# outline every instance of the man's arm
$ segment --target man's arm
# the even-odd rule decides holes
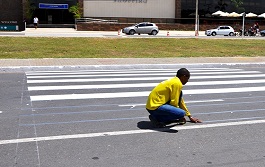
[[[186,112],[186,116],[188,116],[191,122],[194,123],[202,123],[202,121],[197,118],[192,117],[190,112],[189,111],[186,106],[183,98],[181,98],[180,107],[182,109]]]

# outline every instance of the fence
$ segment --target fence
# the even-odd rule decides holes
[[[116,31],[116,30],[136,23],[145,22],[152,22],[157,24],[161,30],[179,30],[190,31],[195,29],[195,18],[110,18],[104,17],[106,18],[86,18],[76,19],[76,29],[78,30],[85,31],[89,30],[90,31]],[[236,18],[213,17],[211,18],[199,18],[199,30],[203,31],[207,29],[215,28],[220,25],[229,25],[233,27],[237,31],[242,28],[243,22],[242,17]],[[249,28],[254,25],[254,23],[258,22],[261,30],[265,27],[265,18],[246,18],[245,23],[245,28]]]

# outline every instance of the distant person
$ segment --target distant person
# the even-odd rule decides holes
[[[259,32],[259,24],[257,23],[255,24],[256,34],[260,33]]]
[[[34,25],[35,29],[37,29],[38,23],[39,21],[37,17],[35,16],[33,20]]]
[[[186,68],[182,68],[177,71],[177,72],[176,76],[160,83],[153,89],[149,95],[149,96],[146,103],[146,108],[149,113],[150,113],[149,118],[152,124],[156,127],[161,128],[159,127],[164,127],[168,124],[174,123],[181,124],[185,124],[186,120],[184,116],[188,116],[191,122],[196,123],[201,123],[202,121],[196,118],[192,117],[189,111],[186,106],[183,98],[182,97],[182,88],[188,81],[190,77],[190,73]]]

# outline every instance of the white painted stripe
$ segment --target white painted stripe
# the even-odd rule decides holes
[[[2,112],[3,111],[0,111],[0,115]]]
[[[203,103],[216,102],[225,101],[222,99],[216,99],[214,100],[208,100],[194,101],[185,101],[185,103]]]
[[[47,76],[65,75],[67,76],[68,75],[105,75],[116,74],[114,75],[123,74],[143,74],[162,73],[160,74],[168,73],[172,73],[176,74],[176,70],[169,70],[167,71],[109,71],[91,72],[59,72],[53,73],[55,72],[45,73],[26,73],[26,74],[28,77]]]
[[[59,75],[52,75],[44,76],[40,75],[36,76],[27,76],[27,79],[51,78],[79,78],[100,77],[115,77],[120,76],[118,77],[124,76],[122,77],[131,76],[157,76],[162,75],[175,76],[176,74],[176,72],[168,73],[162,73],[158,72],[154,73],[151,73],[147,72],[149,73],[144,73],[138,74],[140,73],[127,74],[129,73],[123,74],[108,74],[94,75],[86,73],[85,74],[81,74],[67,75],[63,74]],[[193,76],[196,75],[211,75],[228,74],[249,74],[262,73],[258,71],[242,71],[232,72],[228,71],[230,72],[203,72],[190,74]]]
[[[250,84],[256,83],[254,84],[261,83],[265,83],[265,79],[255,79],[251,80],[236,80],[220,81],[206,81],[200,82],[202,81],[196,82],[192,82],[192,81],[187,83],[188,86],[201,85],[199,86],[208,85],[223,85],[238,84],[247,84],[252,83]]]
[[[60,140],[71,139],[89,138],[102,137],[112,136],[127,135],[138,134],[151,133],[160,132],[156,130],[151,130],[145,129],[147,130],[134,130],[124,131],[104,132],[95,133],[81,134],[68,135],[52,136],[43,137],[27,138],[18,139],[4,140],[0,140],[0,145],[12,144],[23,143],[35,142],[46,141]],[[176,130],[187,130],[198,129],[215,128],[219,127],[236,126],[243,125],[260,124],[265,123],[265,120],[253,120],[249,121],[231,122],[224,123],[206,124],[200,124],[189,126],[176,126],[169,129]],[[168,129],[164,128],[166,129],[160,129],[160,131],[168,131]]]
[[[30,96],[30,97],[32,101],[55,100],[61,100],[80,99],[91,99],[108,98],[112,98],[131,97],[145,97],[149,95],[150,91],[143,91],[141,92],[127,92],[107,93],[103,93],[83,94],[73,94],[53,95],[42,95]],[[206,94],[225,93],[234,93],[241,92],[239,93],[246,92],[265,91],[265,86],[261,87],[251,87],[231,88],[211,89],[200,89],[184,90],[184,94],[188,95],[189,94]]]
[[[104,81],[102,82],[115,81],[125,81],[142,80],[164,80],[170,78],[168,77],[144,77],[140,78],[104,78],[88,79],[66,79],[44,80],[27,80],[27,83],[31,84],[32,83],[64,83],[69,82],[67,83],[76,82],[74,83],[79,82],[97,82]]]
[[[27,80],[28,83],[54,83],[79,82],[98,82],[102,81],[106,82],[111,81],[127,81],[146,80],[165,80],[169,78],[170,77],[139,77],[135,78],[106,78],[80,79],[63,79],[45,80]],[[265,74],[254,74],[250,75],[229,75],[211,76],[193,76],[192,79],[214,79],[220,78],[218,79],[225,78],[225,79],[232,78],[250,78],[265,77]]]
[[[83,75],[78,74],[72,75],[63,75],[65,74],[58,75],[42,76],[27,76],[27,79],[35,79],[44,78],[42,79],[49,78],[81,78],[98,77],[112,77],[116,76],[114,77],[121,76],[119,77],[130,76],[155,76],[159,75],[172,76],[176,75],[175,71],[173,74],[173,72],[171,73],[152,73],[136,74],[109,74],[93,75],[87,73]]]
[[[130,97],[136,97],[147,96],[150,92],[144,91],[146,92],[126,92],[108,93],[103,93],[85,94],[72,94],[54,95],[44,95],[30,96],[31,100],[32,101],[55,100],[66,100],[83,99],[92,99],[109,98],[113,98]]]
[[[113,84],[95,85],[69,85],[51,86],[29,86],[28,89],[29,91],[46,90],[64,90],[83,89],[92,89],[119,88],[147,87],[154,87],[159,83],[137,83],[133,84]],[[189,82],[188,81],[187,86],[192,86],[197,85],[201,86],[208,85],[224,85],[235,84],[239,84],[256,83],[254,84],[261,83],[265,83],[265,79],[259,79],[261,80],[256,79],[254,80],[242,80],[224,81],[212,81],[194,82]]]
[[[203,103],[216,102],[225,101],[222,99],[217,99],[215,100],[209,100],[195,101],[185,101],[185,103]],[[143,106],[147,105],[143,103],[141,104],[131,104],[117,105],[120,107],[132,107],[139,106]]]
[[[46,90],[63,90],[80,89],[96,89],[113,88],[125,88],[142,87],[153,87],[157,85],[159,83],[138,83],[134,84],[117,84],[99,85],[71,85],[53,86],[29,86],[28,89],[29,91]]]
[[[42,72],[44,71],[36,71],[30,72],[32,71],[26,72],[26,75],[30,76],[39,75],[48,75],[73,74],[103,74],[124,73],[148,73],[167,72],[177,72],[177,69],[128,69],[124,70],[88,70],[70,71],[48,71]],[[242,71],[242,69],[238,69],[220,68],[200,68],[198,69],[196,68],[192,68],[188,70],[191,72],[197,72],[216,71],[238,71]]]
[[[261,91],[265,91],[265,86],[261,87],[248,87],[234,88],[230,88],[214,89],[197,89],[189,90],[185,90],[185,94],[190,94],[188,95],[195,94],[207,94],[224,93],[235,93],[252,92]]]

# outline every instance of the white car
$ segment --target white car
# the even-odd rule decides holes
[[[126,27],[122,29],[122,33],[124,33],[128,35],[134,35],[136,32],[138,35],[142,34],[157,35],[157,34],[159,31],[158,27],[155,23],[144,22],[128,27]]]
[[[215,29],[206,30],[205,33],[205,35],[209,36],[213,35],[212,36],[218,35],[233,36],[234,36],[235,32],[233,28],[230,26],[220,26]]]

